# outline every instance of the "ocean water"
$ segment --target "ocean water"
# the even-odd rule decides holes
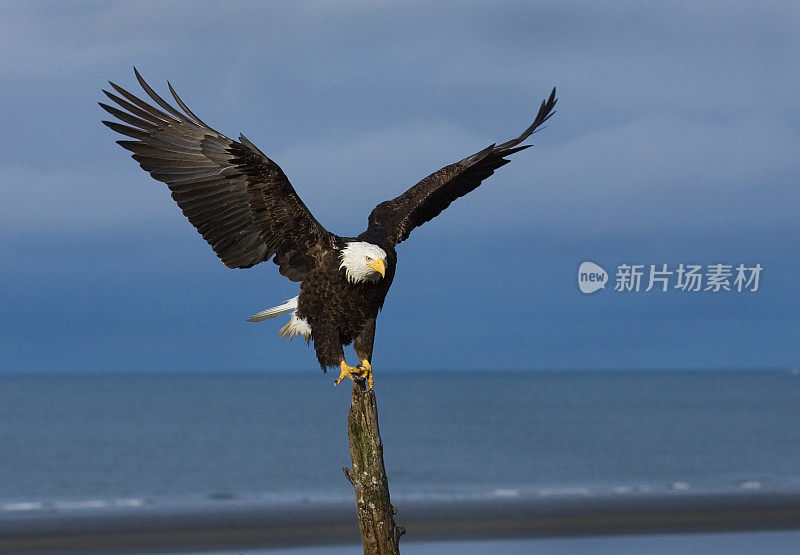
[[[791,371],[713,372],[643,372],[376,373],[376,390],[385,460],[392,495],[412,496],[420,493],[525,490],[580,492],[581,488],[626,491],[800,489],[800,376]],[[51,500],[200,496],[213,499],[248,494],[352,496],[341,467],[350,465],[345,424],[351,387],[332,388],[333,376],[311,372],[290,374],[0,376],[0,500],[7,504]]]

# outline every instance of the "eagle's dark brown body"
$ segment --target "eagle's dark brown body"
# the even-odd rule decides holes
[[[396,198],[379,204],[369,216],[367,230],[354,240],[341,237],[326,230],[309,211],[279,167],[241,134],[237,142],[214,130],[197,117],[169,86],[180,111],[155,93],[136,71],[137,80],[158,108],[112,83],[117,94],[103,91],[119,107],[100,105],[121,122],[103,121],[108,127],[134,140],[118,141],[152,177],[167,184],[176,203],[228,268],[247,268],[271,259],[287,279],[301,283],[299,297],[250,318],[255,322],[294,310],[287,335],[301,334],[313,340],[321,367],[341,366],[343,375],[354,377],[344,359],[342,346],[352,344],[371,380],[371,362],[376,318],[394,278],[397,258],[395,246],[407,238],[412,230],[435,217],[453,201],[476,188],[498,168],[510,161],[504,158],[531,145],[518,146],[554,113],[555,91],[541,105],[533,124],[516,138],[499,145],[494,144],[458,162],[438,170]],[[379,262],[366,255],[361,262],[347,263],[345,253],[356,242],[381,252]],[[368,269],[373,274],[353,278],[349,271]]]
[[[296,315],[308,321],[312,331],[312,336],[318,360],[323,369],[339,366],[342,355],[342,346],[352,344],[360,360],[371,360],[377,315],[383,304],[394,277],[396,265],[396,252],[389,244],[380,245],[387,253],[385,277],[379,281],[355,284],[348,282],[341,267],[337,251],[330,251],[320,261],[318,265],[308,270],[301,284]]]

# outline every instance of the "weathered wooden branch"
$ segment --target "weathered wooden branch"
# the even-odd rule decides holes
[[[354,487],[357,513],[365,555],[383,554],[399,554],[399,540],[405,529],[396,525],[393,516],[396,512],[390,501],[388,483],[383,460],[383,451],[378,424],[378,416],[374,389],[367,390],[363,381],[355,381],[353,385],[351,401],[348,417],[348,434],[351,454],[352,470],[343,469],[347,478]]]

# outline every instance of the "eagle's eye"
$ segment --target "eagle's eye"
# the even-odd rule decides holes
[[[366,261],[368,262],[372,262],[373,260],[370,256],[366,256]]]

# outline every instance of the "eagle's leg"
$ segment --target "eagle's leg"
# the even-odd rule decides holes
[[[362,366],[354,367],[349,366],[343,358],[340,362],[340,375],[334,382],[334,386],[338,385],[344,378],[348,378],[355,382],[357,380],[363,380],[368,379],[371,386],[372,381],[371,370],[367,372]]]
[[[367,321],[362,331],[355,339],[353,345],[357,355],[361,362],[360,368],[363,370],[363,374],[368,383],[369,389],[373,388],[373,376],[371,362],[375,332],[375,318],[373,317]]]

